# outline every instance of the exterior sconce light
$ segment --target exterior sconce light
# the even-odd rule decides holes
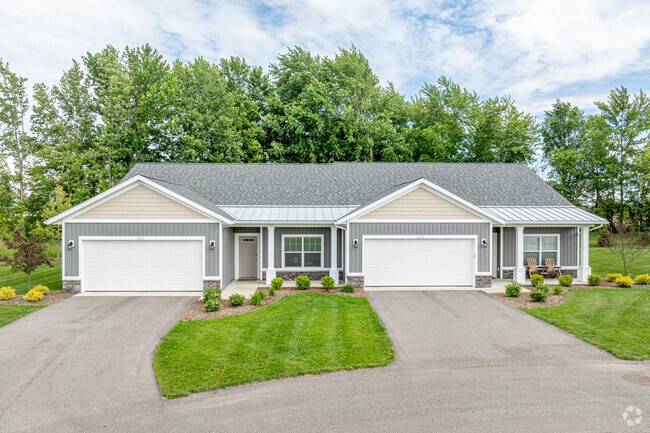
[[[216,241],[214,240],[210,240],[209,243],[209,247],[212,251],[213,250],[216,248]]]
[[[68,249],[73,249],[75,244],[73,240],[70,240],[67,245],[68,247]]]
[[[488,243],[487,245],[487,241],[486,239],[482,239],[481,242],[482,247],[485,247],[483,248],[487,247]]]
[[[359,243],[358,239],[353,239],[353,246],[354,248],[358,248],[359,244]]]

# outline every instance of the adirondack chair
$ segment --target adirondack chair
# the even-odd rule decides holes
[[[545,265],[544,271],[543,273],[553,277],[560,276],[562,275],[561,270],[555,266],[555,263],[553,258],[548,257],[544,259]]]
[[[529,278],[532,274],[536,274],[539,273],[537,265],[537,261],[536,258],[528,258],[526,261],[526,267],[528,272]]]

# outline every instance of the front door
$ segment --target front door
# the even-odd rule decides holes
[[[257,253],[258,249],[257,246],[257,236],[240,236],[238,243],[238,279],[257,279]]]

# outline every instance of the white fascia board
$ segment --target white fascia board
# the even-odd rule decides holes
[[[59,224],[82,213],[90,210],[102,204],[124,192],[134,188],[142,183],[153,190],[193,210],[206,216],[231,225],[232,221],[182,196],[140,175],[137,175],[121,183],[74,207],[44,222],[47,224]],[[114,221],[119,223],[119,220]]]
[[[505,224],[505,221],[495,215],[480,208],[433,183],[425,179],[419,179],[388,195],[343,217],[337,220],[335,224],[343,224],[350,220],[357,218],[374,210],[414,190],[419,187],[423,187],[433,193],[455,204],[476,215],[501,224]]]

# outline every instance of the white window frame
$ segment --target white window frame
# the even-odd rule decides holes
[[[283,234],[281,237],[282,249],[281,247],[282,257],[282,269],[301,270],[319,270],[324,269],[324,258],[325,254],[324,239],[324,234]],[[304,264],[304,237],[319,237],[321,240],[321,249],[320,253],[321,257],[320,263],[320,267],[306,267],[302,266],[298,267],[285,267],[285,238],[301,238],[301,263]],[[315,251],[310,251],[309,253],[315,253]]]
[[[542,253],[547,252],[555,252],[557,257],[555,265],[557,266],[561,266],[561,256],[560,258],[561,245],[560,244],[561,238],[560,234],[524,234],[524,238],[529,237],[539,237],[538,249],[537,250],[538,255],[537,258],[538,266],[544,266],[541,260]],[[557,250],[542,250],[542,237],[557,237]],[[528,253],[532,253],[534,251],[525,251],[525,245],[521,255]],[[525,264],[525,258],[524,260],[524,266]]]

